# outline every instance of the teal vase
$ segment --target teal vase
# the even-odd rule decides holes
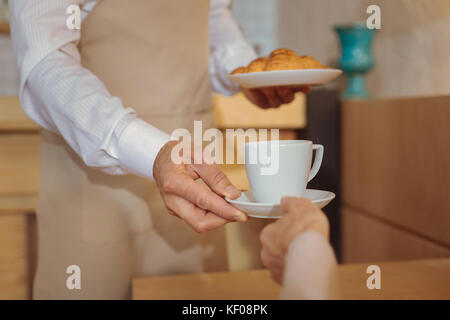
[[[357,23],[349,25],[339,25],[334,27],[339,37],[342,53],[339,62],[339,67],[343,70],[347,77],[347,88],[343,95],[344,98],[359,98],[366,99],[370,97],[366,89],[365,82],[365,75],[374,67],[374,59],[372,53],[372,44],[375,30],[368,29],[364,23]]]

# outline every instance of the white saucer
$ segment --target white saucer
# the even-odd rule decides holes
[[[241,86],[247,88],[252,88],[274,86],[299,85],[323,85],[337,78],[342,72],[340,69],[300,69],[298,70],[285,70],[269,71],[229,75],[229,79],[237,83]]]
[[[243,192],[239,198],[235,200],[225,198],[226,201],[232,204],[232,205],[245,213],[250,217],[268,219],[276,219],[280,218],[283,214],[280,204],[269,203],[265,203],[257,202],[252,195],[251,191]],[[313,189],[307,189],[304,196],[313,202],[320,209],[324,207],[335,198],[335,194],[332,192]]]

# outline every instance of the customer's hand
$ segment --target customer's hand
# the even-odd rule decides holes
[[[285,197],[281,201],[281,206],[284,213],[282,218],[264,228],[260,235],[260,239],[262,247],[261,254],[261,258],[263,265],[269,269],[272,279],[277,282],[281,283],[283,276],[285,260],[285,256],[292,241],[300,234],[308,230],[313,230],[319,233],[328,241],[329,235],[329,224],[327,218],[323,212],[319,209],[309,200],[305,198]]]
[[[279,87],[270,87],[258,88],[252,89],[242,88],[244,95],[254,104],[264,109],[271,108],[278,108],[283,104],[287,104],[293,101],[295,97],[295,93],[298,92],[308,93],[312,88],[309,86],[294,87],[290,86],[281,86]]]
[[[236,221],[243,222],[247,221],[247,216],[226,202],[223,197],[228,197],[234,199],[240,196],[241,192],[233,186],[225,175],[216,165],[200,164],[175,164],[171,157],[172,149],[180,142],[176,141],[170,141],[160,150],[155,160],[154,167],[154,177],[164,202],[169,212],[185,221],[191,227],[197,232],[202,233],[221,227],[231,221]],[[194,181],[201,178],[206,185]]]

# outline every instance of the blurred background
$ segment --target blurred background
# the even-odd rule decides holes
[[[336,66],[340,53],[339,42],[333,29],[335,25],[349,24],[358,21],[366,21],[367,17],[366,8],[373,3],[381,8],[382,27],[374,42],[373,53],[376,58],[377,67],[368,75],[368,88],[373,98],[427,95],[441,95],[450,93],[450,55],[450,45],[448,41],[450,37],[450,2],[445,0],[399,0],[395,1],[345,0],[336,1],[330,0],[250,0],[242,1],[234,0],[232,4],[233,15],[238,20],[247,39],[257,50],[260,55],[267,55],[273,48],[286,47],[293,49],[300,55],[305,54],[312,55],[326,65]]]
[[[376,1],[354,0],[233,0],[231,10],[246,38],[262,56],[279,47],[291,48],[301,55],[311,55],[327,66],[340,67],[341,48],[338,36],[334,29],[335,25],[351,25],[356,22],[365,22],[368,16],[366,9],[371,3],[381,7],[381,26],[373,40],[372,54],[375,64],[366,77],[366,88],[370,95],[369,99],[352,98],[343,100],[342,96],[347,84],[345,75],[324,87],[315,88],[307,97],[301,94],[289,105],[276,110],[258,110],[239,95],[231,97],[214,96],[217,128],[281,128],[281,139],[310,139],[325,146],[324,162],[321,171],[309,187],[332,191],[338,196],[325,210],[331,222],[331,240],[339,261],[343,263],[450,257],[450,205],[447,201],[450,182],[450,17],[450,0],[382,0]],[[39,185],[39,128],[22,113],[17,96],[19,83],[9,32],[7,1],[0,0],[0,298],[29,298],[36,253],[35,210]],[[227,225],[228,271],[260,269],[258,235],[266,221],[251,220],[247,225]],[[226,173],[241,189],[249,189],[243,166],[223,166]]]
[[[310,54],[326,65],[335,66],[339,55],[339,42],[333,30],[334,25],[352,23],[356,21],[365,21],[368,16],[365,9],[372,3],[380,6],[382,14],[382,31],[377,36],[373,49],[378,65],[368,76],[368,87],[373,97],[393,97],[417,95],[439,95],[448,94],[450,90],[450,57],[448,53],[450,49],[450,3],[446,0],[399,0],[395,1],[343,0],[338,1],[328,0],[317,0],[313,1],[303,0],[233,0],[231,6],[233,15],[240,25],[246,38],[255,48],[260,55],[267,55],[273,48],[282,47],[292,48],[299,54]],[[0,95],[17,95],[19,81],[15,66],[11,43],[7,33],[8,28],[3,21],[0,31]],[[6,0],[1,0],[0,18],[4,21],[7,17]]]

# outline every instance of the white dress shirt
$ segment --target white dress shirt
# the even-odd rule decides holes
[[[153,163],[161,147],[170,139],[170,135],[143,121],[131,106],[124,106],[119,98],[111,95],[100,80],[89,70],[82,67],[77,46],[80,36],[80,30],[70,30],[66,25],[67,15],[66,10],[72,4],[80,5],[84,19],[96,4],[96,0],[14,0],[9,2],[10,6],[11,34],[20,75],[20,102],[26,114],[44,128],[60,134],[88,166],[96,167],[111,174],[121,174],[132,173],[153,179]],[[210,45],[209,66],[212,86],[215,91],[227,95],[235,93],[239,88],[227,79],[228,73],[238,66],[245,65],[256,57],[253,50],[245,41],[228,8],[229,0],[211,0],[209,19],[209,41]]]

